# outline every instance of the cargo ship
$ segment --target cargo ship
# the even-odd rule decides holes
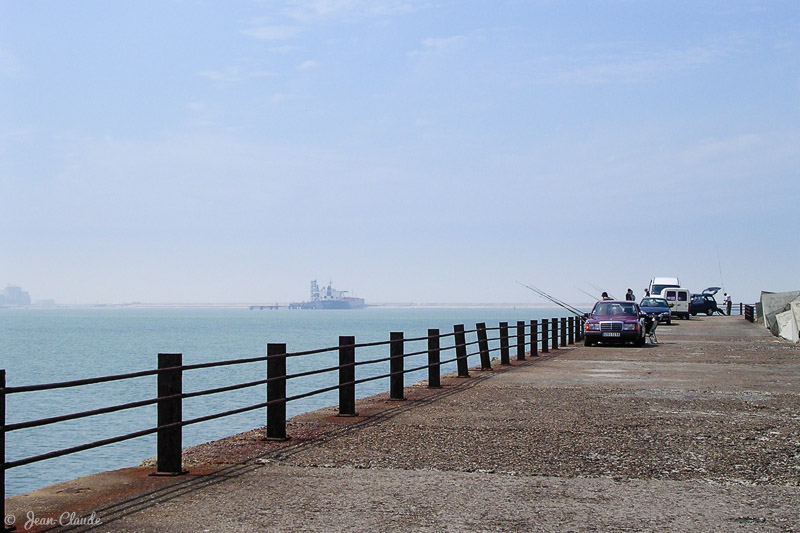
[[[306,302],[294,303],[290,305],[291,308],[300,309],[358,309],[366,307],[364,299],[350,296],[346,296],[348,291],[340,291],[333,288],[331,282],[325,287],[320,287],[316,280],[311,280],[311,300]]]

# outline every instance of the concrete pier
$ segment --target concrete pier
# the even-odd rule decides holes
[[[90,476],[6,500],[6,508],[22,532],[30,515],[42,520],[28,531],[49,529],[43,520],[74,516],[77,530],[93,527],[98,531],[599,531],[800,531],[800,346],[772,337],[764,327],[733,315],[680,320],[658,328],[659,345],[568,347],[506,365],[493,361],[493,372],[470,368],[470,378],[444,377],[438,390],[421,384],[405,389],[405,402],[389,401],[389,393],[356,402],[357,417],[337,417],[335,406],[289,420],[286,442],[265,441],[263,428],[187,450],[183,456],[188,475],[173,478],[149,477],[152,467],[139,467]]]

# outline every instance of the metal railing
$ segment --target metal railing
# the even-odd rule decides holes
[[[500,365],[510,365],[510,348],[516,348],[516,359],[523,362],[527,355],[538,356],[540,343],[542,354],[559,348],[559,341],[562,347],[583,338],[582,317],[569,317],[560,319],[518,321],[514,327],[503,321],[496,328],[487,328],[485,323],[477,323],[475,329],[465,330],[463,325],[454,325],[452,333],[440,334],[439,329],[429,329],[427,336],[406,339],[402,332],[391,332],[389,341],[356,344],[354,336],[340,336],[338,346],[299,352],[287,353],[286,344],[269,343],[266,356],[184,365],[181,353],[159,353],[157,369],[85,379],[44,384],[8,387],[6,383],[6,370],[0,370],[0,461],[2,465],[0,492],[5,497],[5,470],[157,433],[157,462],[155,475],[177,475],[182,473],[182,427],[259,409],[266,409],[266,438],[286,440],[286,406],[289,402],[335,390],[339,392],[338,416],[355,416],[356,385],[389,377],[390,400],[404,400],[405,374],[427,369],[428,388],[440,388],[441,366],[455,361],[458,377],[469,377],[469,357],[480,356],[480,370],[492,370],[492,352],[499,352]],[[6,435],[16,431],[132,409],[157,404],[157,423],[154,427],[6,462]],[[157,375],[157,397],[58,416],[6,424],[6,398],[10,395],[79,387]],[[266,378],[188,393],[183,392],[183,373],[200,369],[266,361]],[[182,410],[182,400],[254,387],[266,385],[266,401],[238,408],[184,420]],[[286,359],[338,351],[338,365],[290,374],[286,372]],[[338,382],[322,388],[287,396],[287,382],[293,379],[338,371]],[[389,347],[389,357],[356,361],[356,350],[368,347]],[[389,372],[356,380],[357,366],[387,364]],[[406,358],[428,355],[427,364],[405,369]],[[427,344],[424,350],[406,353],[405,347],[424,340]],[[441,348],[441,340],[452,337],[453,345]],[[442,352],[455,352],[452,357],[442,360]],[[467,335],[474,336],[475,340],[467,340]],[[516,330],[512,336],[509,331],[510,327]],[[1,514],[5,517],[5,502]]]
[[[751,313],[755,313],[755,304],[747,304],[743,302],[736,303],[732,303],[731,308],[729,313],[725,302],[720,302],[717,307],[726,314],[731,315],[737,315],[743,316],[749,320],[754,321],[748,318],[748,308],[752,308],[750,310]]]

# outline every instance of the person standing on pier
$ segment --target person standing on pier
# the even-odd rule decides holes
[[[732,301],[731,297],[728,293],[724,293],[724,297],[723,299],[725,303],[727,315],[729,316],[731,315],[732,307]]]
[[[629,288],[627,291],[625,298],[628,301],[635,301],[635,296],[632,290],[632,289]]]

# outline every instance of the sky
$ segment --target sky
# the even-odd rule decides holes
[[[21,286],[34,300],[51,299],[64,304],[120,303],[287,302],[306,299],[313,278],[375,303],[545,303],[520,283],[532,285],[568,302],[585,302],[601,288],[620,298],[630,286],[638,296],[653,276],[676,276],[692,291],[722,285],[735,301],[756,302],[761,291],[800,290],[798,220],[800,200],[800,4],[795,0],[491,0],[174,0],[133,2],[0,0],[0,283]]]

